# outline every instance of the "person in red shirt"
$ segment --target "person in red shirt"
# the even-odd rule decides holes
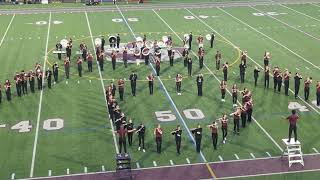
[[[232,97],[233,107],[236,107],[237,105],[237,100],[238,92],[237,85],[235,84],[233,84],[232,89]]]
[[[92,64],[93,66],[93,57],[91,53],[90,53],[87,55],[87,59],[88,71],[91,72],[93,71]]]
[[[224,102],[225,102],[226,87],[226,83],[223,79],[223,82],[222,80],[220,85],[221,95],[221,99],[222,97],[221,101]]]
[[[156,72],[157,76],[160,76],[160,67],[161,63],[160,58],[156,57],[155,60],[156,58],[155,62],[156,66]]]
[[[163,132],[161,127],[159,123],[157,127],[157,128],[154,129],[154,134],[156,138],[157,149],[157,153],[159,153],[160,155],[161,151],[162,137]]]
[[[11,99],[11,84],[9,80],[8,79],[6,80],[4,85],[7,99],[7,101],[9,101],[10,103]]]
[[[285,118],[289,120],[289,134],[288,141],[286,142],[290,142],[292,133],[293,130],[294,133],[294,138],[296,143],[297,139],[297,128],[296,124],[298,119],[299,119],[299,117],[296,113],[296,110],[292,110],[292,115],[288,116],[289,117]]]
[[[214,150],[218,149],[217,148],[218,134],[218,126],[217,122],[214,121],[212,124],[208,125],[209,129],[210,128],[212,135],[212,139]]]
[[[126,136],[128,132],[129,131],[125,128],[124,124],[121,124],[119,130],[114,132],[118,133],[118,141],[120,149],[119,148],[119,153],[122,153],[122,145],[124,148],[124,152],[127,153],[126,144]]]
[[[222,118],[220,118],[220,119],[222,125],[222,129],[221,127],[223,136],[223,141],[222,141],[224,145],[226,143],[227,137],[226,139],[228,132],[228,119],[226,114],[223,114]]]
[[[78,57],[77,61],[77,65],[78,73],[79,77],[82,77],[82,67],[83,59],[82,61],[81,57]]]
[[[215,56],[216,64],[216,69],[219,70],[220,69],[221,55],[220,51],[217,51]]]
[[[64,59],[64,63],[65,71],[66,79],[69,79],[70,71],[70,60],[67,56],[65,60]]]
[[[124,93],[124,89],[125,81],[123,79],[119,79],[118,84],[118,86],[120,99],[122,102],[124,98],[123,97]]]
[[[154,76],[151,72],[147,77],[147,79],[149,87],[149,92],[151,96],[153,93],[153,88]]]
[[[320,106],[320,81],[318,81],[316,87],[316,92],[317,102],[317,106]]]
[[[310,92],[310,86],[312,82],[312,79],[313,78],[309,77],[305,80],[304,85],[305,83],[304,90],[305,101],[308,101]]]
[[[234,117],[234,134],[237,134],[235,133],[239,134],[239,128],[240,122],[239,122],[240,120],[241,110],[240,108],[236,108],[238,109],[233,113],[229,115]]]

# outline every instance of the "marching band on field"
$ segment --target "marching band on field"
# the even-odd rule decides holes
[[[129,146],[132,146],[132,139],[134,131],[138,134],[139,144],[138,150],[145,152],[145,146],[144,139],[146,131],[146,126],[142,123],[135,129],[132,119],[126,120],[126,116],[121,110],[115,98],[116,94],[116,88],[118,87],[120,101],[124,100],[125,79],[119,79],[116,85],[112,83],[106,87],[106,96],[110,118],[113,122],[116,128],[115,132],[119,134],[119,138],[120,154],[123,148],[126,153],[126,139],[127,135]],[[125,68],[127,68],[128,60],[131,52],[138,62],[140,58],[145,61],[145,65],[149,65],[152,59],[155,66],[156,76],[160,76],[161,59],[162,55],[161,49],[165,47],[167,51],[170,66],[174,66],[174,61],[175,53],[181,53],[176,51],[172,48],[173,44],[171,36],[164,36],[162,41],[148,41],[145,35],[123,48],[122,53],[122,58]],[[44,84],[43,80],[47,79],[47,87],[51,89],[51,83],[58,83],[59,64],[56,61],[52,66],[52,71],[49,67],[45,72],[39,63],[36,63],[34,70],[17,72],[13,78],[16,86],[17,97],[21,97],[28,94],[28,85],[31,93],[35,93],[35,83],[37,80],[37,89],[41,91]],[[243,91],[239,91],[236,84],[233,84],[231,92],[233,106],[237,109],[229,115],[233,117],[234,131],[235,135],[240,133],[240,120],[243,129],[246,127],[246,122],[250,123],[252,119],[253,105],[252,92],[245,87]],[[254,81],[254,85],[257,86],[260,71],[264,71],[264,88],[269,89],[269,77],[273,75],[274,85],[274,92],[281,92],[282,85],[284,85],[284,95],[289,96],[289,85],[292,74],[288,69],[281,70],[277,65],[271,71],[270,66],[271,54],[266,51],[263,56],[264,69],[260,69],[256,66],[253,73]],[[52,53],[57,54],[59,60],[62,60],[62,54],[67,54],[63,62],[66,80],[70,78],[70,71],[72,51],[72,38],[68,40],[64,40],[56,44],[56,50]],[[224,113],[221,118],[206,126],[211,130],[213,147],[217,150],[218,134],[218,128],[220,123],[222,134],[222,143],[227,143],[228,127],[229,121],[226,113]],[[83,63],[87,62],[88,72],[92,72],[93,60],[93,56],[89,51],[85,43],[81,41],[76,62],[79,77],[82,77]],[[223,78],[220,83],[221,101],[225,103],[225,95],[228,90],[227,87],[229,63],[225,62],[221,68],[222,53],[218,50],[214,56],[216,69],[222,68]],[[192,48],[193,33],[184,34],[182,57],[184,66],[187,68],[188,76],[192,78],[192,59],[189,54]],[[119,33],[118,35],[109,37],[111,53],[110,54],[112,69],[116,70],[118,54],[120,51],[120,45],[121,39]],[[104,62],[106,54],[105,47],[105,40],[102,36],[100,39],[96,39],[96,57],[100,71],[104,71]],[[204,51],[204,38],[201,34],[197,37],[199,69],[202,69],[204,65],[205,49]],[[243,51],[240,58],[241,62],[239,66],[240,76],[240,83],[244,83],[247,65],[248,51]],[[190,133],[194,134],[197,153],[201,151],[201,142],[203,130],[199,123],[197,127],[190,129]],[[161,153],[162,138],[165,133],[160,124],[154,130],[154,134],[156,141],[157,152]],[[169,133],[175,137],[177,153],[180,154],[182,129],[178,124],[177,128]],[[304,83],[304,100],[308,101],[312,82],[312,77],[306,77]],[[303,77],[297,72],[294,77],[294,92],[295,98],[299,98],[300,82]],[[136,88],[138,76],[134,71],[129,78],[132,96],[136,96]],[[175,79],[177,95],[181,95],[183,76],[177,72]],[[196,75],[196,82],[198,90],[198,97],[203,95],[202,87],[204,79],[203,74]],[[11,83],[8,78],[4,84],[4,90],[8,101],[12,101]],[[153,87],[155,76],[151,72],[146,78],[149,88],[149,94],[153,95]],[[320,80],[316,85],[316,104],[320,107]],[[213,33],[205,36],[210,43],[211,49],[214,46],[215,34]],[[238,102],[238,93],[242,93],[242,102]],[[0,104],[2,101],[2,90],[0,85]],[[297,130],[292,127],[289,133],[290,138],[292,129]]]

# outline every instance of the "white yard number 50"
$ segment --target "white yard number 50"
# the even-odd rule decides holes
[[[184,114],[187,119],[196,120],[204,119],[205,117],[203,113],[200,109],[187,109],[183,111]],[[173,113],[172,115],[172,111],[157,111],[155,113],[157,120],[163,122],[167,122],[176,120],[176,117]]]

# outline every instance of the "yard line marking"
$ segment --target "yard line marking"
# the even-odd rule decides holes
[[[221,160],[219,161],[223,161],[223,158],[219,155],[218,158]]]
[[[48,176],[51,176],[52,175],[52,171],[50,170],[48,170]]]
[[[9,23],[3,36],[0,42],[0,48],[2,46],[4,39],[6,36],[9,29],[10,28],[14,18],[15,18],[15,14],[14,13]]]
[[[297,68],[295,69],[299,71],[301,69]]]
[[[268,152],[265,153],[270,157],[271,157],[271,154]]]
[[[206,26],[213,31],[218,35],[222,37],[222,38],[228,42],[233,46],[237,46],[234,44],[214,29],[201,19],[199,18],[193,13],[190,10],[186,9],[188,12],[194,16],[201,22]],[[282,153],[283,149],[281,147],[272,137],[260,124],[253,116],[252,118],[254,121],[260,128],[269,138],[278,148]],[[215,78],[219,82],[221,82],[213,72],[204,64],[204,65],[208,70]],[[228,89],[226,89],[228,93],[231,97],[232,94],[231,93]],[[253,59],[248,56],[248,58],[257,64]],[[238,100],[238,104],[242,105],[241,104]],[[179,38],[182,40],[180,37]],[[194,51],[193,53],[195,54]],[[260,64],[259,66],[261,67]]]
[[[232,73],[236,75],[237,74],[233,71]]]
[[[285,46],[278,42],[268,36],[257,30],[248,24],[241,20],[224,10],[218,7],[218,9],[224,12],[233,18],[237,20],[243,24],[246,25],[255,31],[266,37],[272,41],[273,41],[279,45],[286,49],[293,54],[300,58],[306,62],[307,62],[316,68],[320,70],[320,68],[301,56]],[[302,98],[299,95],[298,97],[301,101],[307,105],[312,109],[318,114],[320,115],[320,112],[312,105],[307,102]],[[212,29],[214,31],[224,39],[228,42],[232,44],[234,44],[216,31],[210,26],[205,23],[204,21],[200,20],[201,21],[208,27]],[[249,56],[247,57],[252,61],[258,66],[263,69],[263,67],[253,59]],[[289,87],[289,91],[293,94],[294,94],[294,90],[293,92]],[[272,73],[271,76],[272,77],[273,77]],[[277,147],[281,148],[280,146]]]
[[[240,159],[238,155],[236,154],[233,155],[236,157],[237,161],[238,160]]]
[[[310,68],[306,67],[304,67],[308,70],[310,70]]]
[[[170,160],[170,161],[171,166],[175,165],[174,164],[172,160]]]
[[[320,6],[314,3],[311,3],[309,4],[317,7],[320,7]],[[319,9],[319,11],[320,11],[320,10]]]
[[[311,148],[317,153],[319,153],[317,149],[315,148]]]
[[[187,163],[190,164],[190,162],[189,158],[186,158]]]
[[[156,168],[157,164],[156,161],[153,161],[153,164]]]
[[[14,180],[15,178],[15,173],[12,173],[11,176],[11,180]]]
[[[78,79],[77,83],[80,84],[80,81]]]
[[[102,74],[99,67],[97,59],[96,60],[98,70],[101,83],[103,91],[105,103],[105,106],[108,107],[106,96],[105,86],[103,80]],[[90,24],[88,16],[86,11],[85,10],[85,14],[87,22],[87,23],[89,30],[90,35],[92,44],[93,52],[95,52],[95,44],[93,38]],[[117,143],[115,134],[114,129],[113,123],[111,119],[109,120],[110,122],[110,126],[111,124],[113,138],[116,152],[118,155],[119,151]],[[95,57],[96,59],[96,56]]]
[[[84,167],[84,173],[87,173],[88,169],[87,171],[87,167]]]
[[[102,170],[100,171],[105,172],[105,168],[102,164],[101,169]]]
[[[70,173],[70,171],[68,167],[67,169],[67,175],[71,174]]]
[[[265,15],[281,23],[287,25],[285,26],[291,27],[291,28],[296,30],[299,31],[299,32],[304,34],[316,40],[320,41],[320,39],[310,34],[295,27],[283,21],[278,19],[279,18],[275,18],[275,17],[268,14]],[[264,12],[252,6],[248,6],[251,8],[261,13],[262,13]]]
[[[66,81],[66,84],[68,84],[68,81]]]
[[[0,128],[5,128],[6,126],[6,124],[2,124],[1,126],[0,124]]]
[[[296,10],[282,4],[277,4],[288,9],[297,13],[305,16],[315,20],[319,22],[320,22],[320,20],[311,16]]]
[[[277,41],[273,39],[269,36],[261,32],[255,28],[245,22],[234,16],[228,12],[224,10],[221,8],[217,7],[218,9],[222,11],[226,14],[240,22],[245,25],[249,27],[253,30],[265,37],[274,42],[280,46],[287,50],[301,59],[306,62],[310,64],[319,70],[320,70],[320,68],[318,67],[314,64],[300,55],[296,53],[284,45]]]
[[[137,161],[136,164],[137,169],[140,169],[141,168],[139,163]]]
[[[32,159],[30,173],[30,177],[33,177],[34,171],[35,160],[37,147],[38,137],[39,132],[39,128],[41,113],[42,107],[43,91],[43,87],[42,90],[40,92],[40,96],[38,112],[37,119],[35,136],[33,148]],[[44,71],[41,73],[43,73],[42,78],[42,86],[44,85],[45,81],[45,76],[46,62],[48,58],[48,48],[50,31],[51,19],[51,12],[50,10],[48,25],[47,37],[46,41],[45,54],[43,62],[43,67]]]
[[[256,158],[253,153],[250,153],[251,156],[254,160]]]

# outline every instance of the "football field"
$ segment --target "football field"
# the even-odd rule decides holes
[[[209,163],[218,162],[248,161],[281,157],[284,146],[281,140],[288,137],[288,123],[284,117],[289,116],[292,109],[296,109],[300,117],[298,124],[298,137],[305,155],[318,155],[320,150],[319,131],[320,121],[320,107],[316,105],[316,85],[320,78],[319,44],[320,40],[320,4],[315,3],[301,4],[280,4],[254,5],[249,3],[245,6],[218,7],[214,5],[202,8],[177,6],[172,8],[142,7],[135,11],[122,5],[112,6],[105,11],[84,9],[73,11],[56,10],[38,13],[23,9],[13,9],[0,14],[0,85],[7,79],[11,80],[13,97],[11,102],[7,102],[2,85],[2,102],[0,106],[0,179],[20,179],[38,177],[59,176],[115,170],[115,156],[119,149],[117,136],[113,131],[112,121],[110,121],[105,97],[105,87],[121,78],[125,78],[125,88],[124,101],[119,100],[118,89],[116,96],[122,111],[133,120],[135,127],[142,122],[146,125],[146,152],[138,151],[138,136],[134,134],[132,147],[127,146],[134,169],[144,169],[199,164],[206,164],[205,169],[210,174],[210,178],[228,178],[228,176],[219,176],[219,172],[210,167]],[[145,65],[143,61],[133,61],[125,68],[122,61],[117,62],[116,70],[112,70],[110,57],[105,58],[105,70],[101,72],[94,57],[93,72],[88,72],[86,63],[83,64],[84,70],[82,78],[78,76],[76,61],[80,43],[84,41],[91,53],[95,53],[95,38],[114,36],[119,33],[122,45],[126,45],[145,35],[149,41],[161,41],[164,36],[172,36],[174,48],[182,48],[184,35],[192,32],[194,38],[190,54],[193,60],[192,76],[188,78],[187,69],[179,52],[172,67],[167,60],[161,62],[160,76],[155,78],[154,95],[149,95],[147,76],[151,73],[155,73],[155,63]],[[226,144],[222,144],[222,134],[219,129],[218,150],[213,149],[210,129],[205,127],[224,113],[230,114],[234,111],[230,89],[235,82],[239,89],[247,88],[253,92],[253,122],[240,129],[240,135],[234,134],[232,117],[229,117],[228,139]],[[40,63],[43,69],[51,68],[55,61],[60,65],[58,82],[50,89],[45,85],[44,90],[17,97],[13,78],[16,72],[34,70],[35,64]],[[300,72],[303,77],[298,98],[294,98],[294,81],[291,77],[289,96],[285,96],[283,88],[280,94],[273,91],[273,78],[270,77],[270,89],[264,89],[264,73],[260,72],[257,87],[254,86],[253,70],[256,66],[263,70],[263,57],[265,50],[271,53],[271,68],[278,66],[283,70],[287,69],[293,73]],[[252,177],[242,176],[238,179],[320,179],[320,172],[315,168],[306,172],[302,169],[285,174],[269,173],[257,174]],[[59,60],[54,52],[56,43],[69,38],[73,39],[70,80],[65,78],[63,60]],[[226,100],[222,103],[219,85],[223,77],[222,69],[217,70],[214,57],[218,49],[222,54],[222,64],[226,62],[230,64]],[[212,49],[208,40],[204,41],[205,56],[203,69],[198,68],[198,45],[195,39],[201,34],[205,36],[214,32],[216,36]],[[200,154],[195,151],[195,141],[189,129],[196,127],[199,122],[203,128],[202,146]],[[240,84],[239,71],[240,57],[241,51],[248,51],[248,56],[245,83]],[[157,154],[153,131],[159,122],[164,130],[161,154]],[[177,155],[174,137],[170,133],[179,124],[182,128],[182,137],[181,154]],[[307,77],[313,77],[309,101],[304,101],[303,88],[303,81]],[[138,74],[137,95],[132,97],[129,78],[133,70]],[[203,97],[197,96],[196,76],[200,73],[204,74]],[[176,90],[175,77],[177,73],[183,74],[182,95],[177,95]],[[286,159],[283,164],[287,166]]]

